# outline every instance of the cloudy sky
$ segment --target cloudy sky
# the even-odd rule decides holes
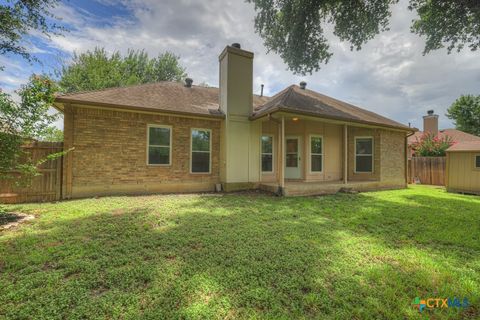
[[[288,70],[280,58],[273,53],[267,53],[260,37],[254,32],[253,23],[255,12],[252,5],[239,0],[210,0],[206,1],[190,0],[71,0],[63,2],[54,12],[71,31],[63,36],[54,37],[49,40],[40,35],[31,37],[29,41],[30,50],[41,60],[42,64],[29,64],[17,57],[0,56],[0,65],[7,67],[0,74],[0,86],[4,91],[12,92],[25,82],[32,72],[52,73],[63,63],[68,63],[73,52],[80,52],[99,46],[111,51],[126,52],[128,48],[145,49],[152,57],[167,50],[179,55],[182,63],[196,83],[205,82],[213,86],[218,86],[218,55],[226,45],[235,42],[241,43],[243,48],[254,52],[254,91],[258,93],[261,83],[265,84],[265,94],[271,95],[291,84],[306,80],[309,88],[379,113],[400,122],[422,128],[422,117],[430,108],[440,115],[440,127],[445,128],[454,126],[444,114],[449,105],[461,94],[480,94],[480,61],[478,52],[465,51],[448,55],[444,49],[422,57],[423,40],[408,31],[414,15],[407,10],[407,2],[403,0],[394,7],[390,31],[383,33],[370,42],[360,51],[351,52],[348,45],[333,37],[330,42],[334,57],[321,70],[310,76],[297,76]]]

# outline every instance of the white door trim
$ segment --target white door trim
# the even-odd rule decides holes
[[[284,145],[285,159],[284,167],[285,171],[285,178],[288,179],[302,179],[303,175],[302,172],[304,160],[303,159],[302,145],[303,146],[302,136],[298,135],[287,135],[289,136],[285,136],[285,147]],[[287,167],[288,158],[287,155],[287,141],[290,139],[297,139],[297,167]]]

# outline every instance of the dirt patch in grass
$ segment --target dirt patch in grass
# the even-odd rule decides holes
[[[21,213],[13,212],[9,212],[7,213],[0,213],[0,230],[5,230],[13,228],[24,222],[32,220],[36,217],[35,216]]]

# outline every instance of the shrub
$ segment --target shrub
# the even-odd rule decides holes
[[[416,142],[412,143],[412,148],[415,156],[434,157],[438,157],[445,156],[447,149],[454,144],[453,139],[446,135],[442,137],[437,136],[431,133],[425,133],[419,138],[421,139],[417,138]]]

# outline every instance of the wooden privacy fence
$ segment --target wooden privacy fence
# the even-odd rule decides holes
[[[50,160],[40,165],[39,170],[40,175],[33,178],[31,184],[27,187],[19,187],[16,184],[20,175],[16,172],[9,172],[13,179],[0,179],[0,203],[11,203],[34,202],[52,201],[59,200],[61,196],[62,170],[62,157],[52,160]],[[63,143],[59,142],[33,142],[22,147],[28,157],[35,162],[45,158],[50,154],[63,151]]]
[[[445,186],[446,166],[446,157],[412,157],[412,159],[408,161],[409,183],[414,183],[418,181],[422,184],[433,185],[438,185]]]

